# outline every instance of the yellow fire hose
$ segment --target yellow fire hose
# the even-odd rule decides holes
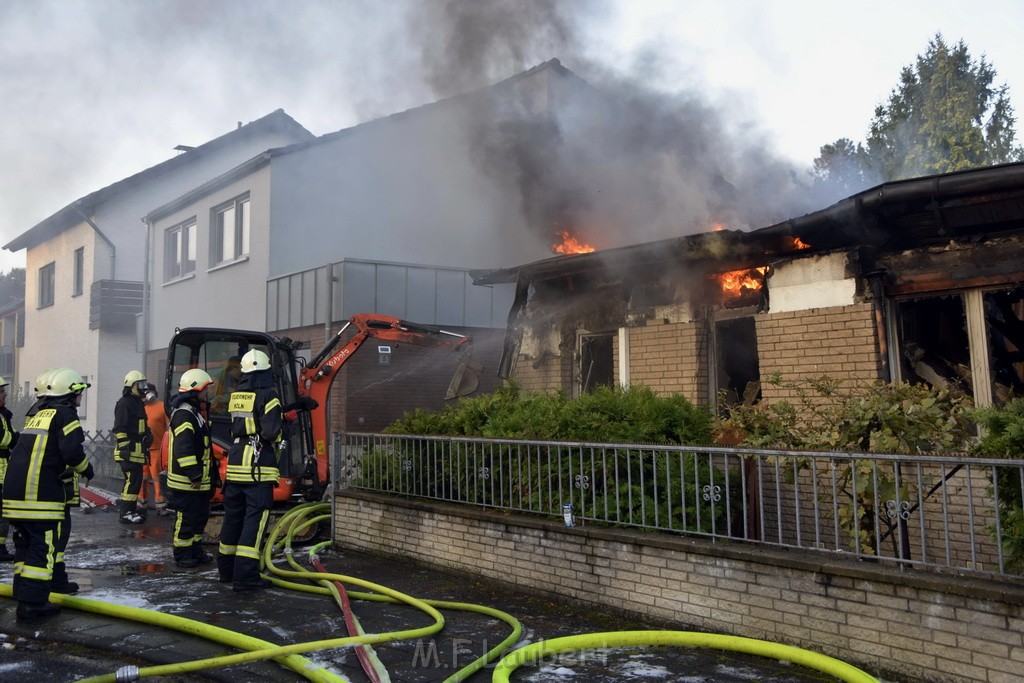
[[[734,651],[787,661],[834,676],[847,683],[879,683],[878,679],[842,661],[803,649],[760,640],[726,635],[679,631],[624,631],[617,632],[582,634],[538,642],[516,650],[501,660],[493,672],[492,683],[509,683],[509,675],[521,665],[543,661],[545,657],[564,652],[628,646],[682,646]]]
[[[272,659],[310,680],[328,683],[349,682],[346,678],[298,655],[317,650],[388,642],[433,636],[443,628],[445,621],[438,609],[473,611],[505,622],[513,628],[509,636],[474,662],[454,673],[445,683],[463,681],[497,658],[520,639],[522,627],[515,618],[499,610],[474,604],[419,599],[361,579],[332,573],[306,571],[295,561],[291,544],[293,537],[301,531],[330,517],[330,505],[322,503],[301,505],[288,512],[274,528],[264,550],[264,565],[273,575],[271,579],[276,586],[340,598],[334,581],[359,586],[374,592],[368,593],[349,591],[349,596],[362,600],[414,606],[434,620],[426,627],[379,634],[364,634],[360,626],[358,635],[281,646],[205,623],[144,609],[107,603],[53,593],[50,600],[61,605],[176,630],[245,651],[236,654],[165,665],[139,668],[87,679],[81,683],[117,683],[145,677],[174,675],[254,661]],[[760,640],[726,635],[679,631],[624,631],[578,635],[537,642],[514,651],[499,661],[492,676],[493,682],[508,683],[511,672],[525,664],[542,661],[544,657],[562,652],[613,647],[668,645],[728,650],[788,661],[834,676],[847,683],[879,683],[876,678],[842,661],[803,649]],[[276,567],[271,560],[274,549],[282,549],[291,570]],[[12,597],[12,586],[0,584],[0,596]],[[375,666],[385,681],[387,674],[374,654]],[[310,549],[310,555],[331,542]]]

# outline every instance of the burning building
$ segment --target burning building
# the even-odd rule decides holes
[[[475,283],[516,282],[516,297],[510,312],[500,373],[532,391],[563,389],[578,393],[600,385],[640,383],[664,393],[679,392],[698,402],[795,398],[762,380],[776,374],[793,381],[828,376],[851,383],[900,380],[955,387],[972,396],[977,405],[998,404],[1024,392],[1024,163],[1007,165],[888,183],[849,197],[828,208],[748,233],[726,229],[613,249],[556,257],[505,270],[474,273]]]

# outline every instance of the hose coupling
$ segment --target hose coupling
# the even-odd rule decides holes
[[[115,681],[118,683],[129,683],[140,680],[139,667],[135,665],[127,665],[118,669],[115,673]]]

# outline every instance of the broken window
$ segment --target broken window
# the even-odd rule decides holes
[[[992,384],[992,394],[995,405],[1003,405],[1013,398],[1024,396],[1024,287],[1007,290],[985,292],[983,296],[983,305],[986,336],[989,348],[989,368]]]
[[[1012,398],[1024,396],[1024,287],[983,292],[975,289],[953,294],[898,301],[895,308],[900,358],[898,379],[910,382],[922,382],[934,387],[950,388],[974,397],[976,405],[1003,405]]]
[[[614,387],[614,339],[615,333],[609,332],[592,334],[588,333],[581,333],[578,338],[578,356],[579,360],[577,388],[579,393],[587,393],[599,386]]]
[[[752,316],[715,321],[715,368],[717,396],[723,396],[726,404],[744,403],[749,404],[757,402],[761,398],[758,352],[755,323]]]
[[[964,301],[960,294],[902,300],[896,303],[896,322],[900,343],[900,380],[913,383],[923,383],[936,388],[951,388],[973,396],[970,366],[970,350]]]

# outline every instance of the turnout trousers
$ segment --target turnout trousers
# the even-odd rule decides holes
[[[61,523],[59,520],[43,520],[39,521],[11,520],[14,531],[15,559],[13,586],[13,597],[20,602],[40,604],[48,602],[57,552],[57,546]]]
[[[125,479],[120,498],[120,514],[124,515],[127,512],[135,512],[142,487],[143,481],[143,464],[124,460],[119,462],[120,467],[124,475]]]
[[[71,523],[71,506],[65,506],[65,513],[63,521],[59,523],[56,540],[56,548],[55,559],[53,567],[51,588],[59,588],[68,584],[69,582],[64,559],[64,554],[70,538],[72,524]]]
[[[218,553],[218,569],[221,582],[233,581],[235,585],[251,584],[261,581],[259,569],[263,537],[267,529],[267,523],[273,502],[273,483],[244,483],[229,482],[224,488],[224,519]]]
[[[210,491],[204,491],[176,489],[173,494],[171,505],[176,513],[176,518],[173,537],[173,556],[176,561],[181,561],[200,556],[202,536],[209,518],[209,509]]]

